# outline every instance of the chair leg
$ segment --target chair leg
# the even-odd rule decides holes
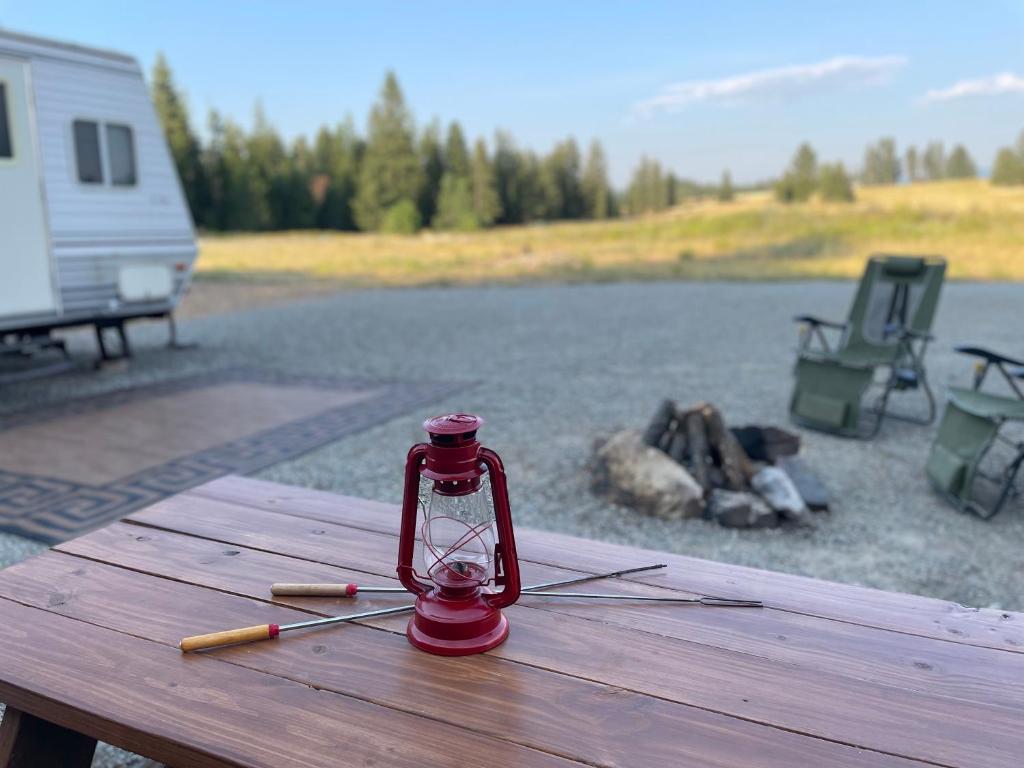
[[[925,393],[928,403],[928,418],[926,423],[930,424],[934,422],[937,414],[937,407],[935,397],[928,381],[926,372],[923,366],[917,366],[917,373],[918,379]]]
[[[1010,495],[1013,489],[1016,476],[1022,464],[1024,464],[1024,446],[1022,446],[1016,458],[1007,468],[1005,475],[1004,483],[999,496],[992,510],[990,517],[998,513],[1006,502]]]

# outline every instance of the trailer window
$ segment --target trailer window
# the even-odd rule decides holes
[[[98,124],[93,121],[76,120],[73,124],[73,130],[79,182],[103,184],[103,176],[99,143],[99,135]]]
[[[10,129],[7,106],[7,94],[6,83],[0,81],[0,158],[8,159],[13,157],[13,149],[11,140]]]
[[[131,128],[125,125],[107,124],[106,129],[107,146],[110,176],[112,185],[130,186],[136,184],[136,169],[133,136]]]

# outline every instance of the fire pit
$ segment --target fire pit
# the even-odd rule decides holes
[[[706,401],[687,408],[679,408],[674,401],[664,400],[644,432],[625,430],[597,443],[592,464],[594,490],[640,511],[671,520],[700,516],[730,527],[774,528],[782,524],[811,525],[811,510],[828,509],[828,493],[797,454],[800,446],[799,436],[775,427],[747,426],[729,429],[720,411]]]

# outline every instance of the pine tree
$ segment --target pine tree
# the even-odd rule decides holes
[[[207,228],[221,231],[226,229],[226,200],[228,184],[228,175],[225,157],[225,125],[219,114],[214,110],[208,115],[208,126],[209,140],[202,153],[202,162],[208,186],[209,202],[204,217],[204,223]]]
[[[218,181],[220,199],[219,208],[220,228],[226,230],[241,230],[250,231],[267,229],[272,221],[267,201],[269,191],[262,177],[256,172],[249,156],[249,142],[241,127],[229,120],[221,120],[216,113],[211,113],[211,145],[217,146],[217,151],[212,156],[211,167],[217,168],[220,174]]]
[[[726,169],[722,174],[720,183],[716,192],[716,197],[719,202],[731,202],[734,198],[734,192],[730,172]]]
[[[471,170],[471,176],[474,212],[479,225],[486,227],[492,225],[498,218],[501,212],[493,168],[487,154],[486,146],[483,139],[478,139],[474,147]]]
[[[922,157],[922,168],[924,176],[927,180],[933,181],[942,179],[945,175],[946,166],[945,153],[942,142],[932,142],[927,145]]]
[[[271,228],[275,230],[310,229],[316,224],[316,208],[312,192],[312,180],[313,156],[304,137],[299,137],[294,143],[288,155],[281,160],[270,176],[269,183],[268,203],[271,213]]]
[[[593,140],[590,145],[582,177],[581,184],[585,207],[585,215],[592,219],[604,219],[609,217],[612,212],[611,192],[608,177],[607,161],[604,150],[599,141]]]
[[[495,183],[501,211],[499,223],[512,224],[525,222],[523,161],[512,137],[506,131],[498,131],[495,135],[495,146],[494,161]]]
[[[430,222],[436,213],[441,181],[444,171],[444,155],[440,141],[440,124],[435,120],[425,128],[421,136],[418,149],[424,182],[422,186],[418,206],[422,222]]]
[[[548,202],[545,196],[541,161],[533,151],[526,151],[520,155],[520,174],[519,179],[523,221],[529,222],[544,219],[547,213]]]
[[[662,210],[669,205],[669,184],[660,164],[655,160],[643,156],[634,173],[626,195],[626,201],[630,215],[634,215],[647,212]]]
[[[906,151],[904,164],[905,164],[907,179],[910,182],[915,182],[920,180],[920,174],[919,159],[917,149],[911,145]]]
[[[202,162],[200,143],[191,128],[187,109],[183,95],[176,88],[170,68],[163,54],[158,52],[152,71],[152,97],[194,221],[199,226],[206,225],[207,210],[210,204],[208,184]]]
[[[444,170],[441,180],[435,214],[432,220],[432,225],[435,229],[468,231],[479,228],[483,223],[477,215],[469,154],[461,127],[457,122],[452,122],[449,126],[444,149]]]
[[[800,202],[808,200],[817,187],[818,177],[817,158],[815,153],[809,144],[805,142],[797,150],[786,173],[775,186],[776,197],[783,202]]]
[[[851,181],[842,163],[826,164],[821,166],[818,183],[818,189],[822,200],[833,202],[853,202],[855,197]]]
[[[580,178],[580,154],[574,138],[568,138],[555,146],[541,164],[541,189],[544,197],[545,219],[573,219],[581,217],[585,209]]]
[[[356,230],[353,207],[358,182],[360,159],[364,148],[350,117],[332,131],[324,125],[318,132],[313,151],[316,174],[323,179],[322,190],[318,204],[316,223],[319,228],[339,230]]]
[[[473,194],[469,177],[446,172],[442,178],[436,213],[432,222],[432,228],[440,230],[455,230],[466,231],[478,229],[480,224],[475,212]]]
[[[974,162],[963,145],[958,144],[953,149],[948,158],[945,171],[945,177],[954,179],[973,178],[977,177],[977,170]]]
[[[386,211],[403,200],[418,201],[423,177],[414,144],[414,123],[394,74],[388,72],[378,100],[371,111],[366,148],[360,170],[358,190],[354,207],[356,222],[363,231],[379,229]]]
[[[1019,155],[1011,147],[1004,147],[999,150],[993,164],[991,183],[995,185],[1015,185],[1024,184],[1024,163]]]
[[[672,207],[681,201],[683,189],[683,184],[673,171],[669,171],[665,178],[665,187],[666,207]]]
[[[470,160],[466,141],[462,129],[458,122],[452,122],[449,127],[445,145],[444,160],[444,171],[458,177],[470,177]]]
[[[901,171],[895,141],[891,138],[882,138],[874,145],[868,145],[865,152],[864,167],[862,173],[862,179],[865,184],[880,185],[890,185],[898,182]]]
[[[265,204],[269,212],[269,216],[263,227],[270,230],[287,228],[288,215],[285,190],[289,184],[290,169],[288,168],[285,147],[278,133],[266,116],[261,104],[257,103],[254,109],[253,128],[246,140],[248,171],[258,179],[258,185],[253,189],[262,189],[266,195]]]

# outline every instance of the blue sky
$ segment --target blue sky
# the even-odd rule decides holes
[[[1024,127],[1024,2],[726,2],[720,3],[470,2],[257,2],[0,0],[0,27],[124,51],[138,57],[148,71],[158,49],[166,53],[199,128],[212,106],[247,125],[257,99],[284,136],[291,137],[352,115],[361,129],[386,69],[395,69],[419,125],[434,117],[460,120],[470,134],[491,136],[495,128],[508,128],[522,144],[542,151],[570,133],[585,142],[598,137],[608,150],[614,182],[622,184],[642,154],[654,156],[685,177],[714,181],[725,167],[741,182],[777,175],[801,140],[810,140],[823,160],[840,160],[857,169],[867,141],[892,134],[901,147],[936,140],[964,143],[982,167],[989,166],[997,148],[1011,142]]]

